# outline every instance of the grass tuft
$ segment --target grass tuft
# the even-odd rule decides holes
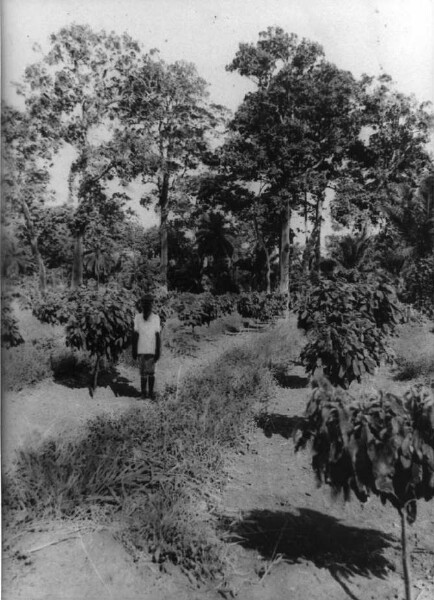
[[[84,431],[74,440],[52,439],[37,447],[24,449],[19,454],[14,471],[6,475],[4,486],[4,504],[12,521],[14,512],[25,510],[31,519],[48,516],[77,516],[97,505],[108,508],[116,521],[122,524],[122,538],[126,546],[139,556],[142,551],[151,552],[155,562],[161,565],[170,560],[198,580],[221,577],[225,567],[225,550],[217,538],[211,513],[215,505],[216,492],[222,489],[225,481],[224,461],[226,451],[242,443],[247,429],[259,408],[271,398],[274,390],[273,378],[267,366],[273,334],[258,334],[256,345],[239,345],[199,372],[186,378],[177,389],[167,389],[156,405],[127,411],[119,416],[100,416],[88,422]],[[273,352],[281,353],[281,345],[273,344]]]

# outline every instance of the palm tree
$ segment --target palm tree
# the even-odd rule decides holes
[[[368,235],[366,227],[359,234],[348,234],[336,239],[331,258],[337,261],[338,265],[347,272],[352,272],[362,270],[366,270],[371,261],[373,253],[373,237]]]
[[[196,240],[198,252],[203,258],[211,257],[216,261],[224,261],[229,267],[234,251],[234,246],[231,227],[226,218],[223,214],[215,212],[211,212],[204,215],[201,220],[196,236]]]
[[[434,252],[434,171],[423,177],[419,186],[416,191],[407,186],[398,187],[396,196],[397,204],[383,208],[385,213],[393,229],[398,236],[403,246],[407,250],[409,258],[416,259],[430,257]]]
[[[395,253],[401,260],[400,283],[401,289],[407,302],[411,302],[420,308],[433,312],[434,251],[434,171],[432,171],[423,177],[417,190],[413,190],[407,186],[399,188],[396,196],[399,204],[385,208],[385,212],[397,239]]]
[[[224,214],[217,212],[209,212],[202,217],[196,235],[196,246],[202,261],[202,278],[207,275],[210,275],[213,283],[214,290],[227,291],[233,287],[234,283],[234,279],[232,269],[232,263],[234,252],[234,241],[232,235],[232,227]]]
[[[364,264],[366,264],[372,250],[372,236],[368,235],[365,228],[359,235],[345,235],[339,240],[338,259],[343,268],[348,269],[356,269],[363,268]]]
[[[110,272],[114,264],[114,258],[108,253],[106,249],[97,246],[93,249],[84,252],[83,263],[87,270],[95,276],[97,283],[97,287],[99,287],[100,279],[100,275],[105,275]]]

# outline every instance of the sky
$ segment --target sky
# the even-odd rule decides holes
[[[50,34],[71,23],[89,24],[93,29],[128,33],[143,44],[144,51],[158,47],[162,58],[170,62],[181,59],[196,63],[199,74],[210,83],[209,93],[212,100],[235,110],[250,87],[249,82],[237,74],[225,72],[225,67],[233,58],[240,42],[257,42],[259,32],[270,26],[281,26],[285,31],[321,43],[327,59],[359,76],[363,73],[374,75],[385,73],[391,75],[398,89],[407,94],[414,94],[419,101],[434,101],[434,0],[2,0],[2,98],[18,106],[20,101],[10,82],[20,80],[26,66],[40,57],[32,49],[36,43],[46,50]],[[55,175],[60,187],[65,178],[62,171]]]

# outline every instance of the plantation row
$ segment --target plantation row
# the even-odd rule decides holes
[[[197,511],[198,504],[213,508],[214,493],[224,482],[225,451],[242,443],[247,424],[275,393],[271,372],[287,364],[295,332],[280,326],[262,336],[260,345],[241,346],[223,356],[213,365],[184,380],[178,390],[167,388],[158,402],[145,412],[136,410],[119,417],[100,417],[89,423],[78,439],[68,443],[58,439],[45,442],[42,447],[21,453],[15,471],[8,476],[5,487],[5,510],[14,512],[26,506],[30,518],[51,514],[69,516],[94,504],[102,505],[107,514],[124,523],[123,538],[138,557],[143,550],[151,552],[155,563],[173,562],[199,581],[225,578],[224,549],[211,530],[211,521]],[[421,389],[411,391],[403,397],[378,393],[360,401],[320,379],[319,388],[314,390],[296,434],[296,451],[311,445],[313,453],[312,466],[319,480],[349,498],[351,491],[364,503],[372,494],[396,508],[401,516],[402,526],[415,520],[418,499],[431,500],[434,494],[434,401],[431,394]],[[384,331],[396,320],[392,291],[380,284],[371,288],[349,286],[341,303]],[[299,320],[306,325],[320,304],[337,306],[336,285],[330,282],[313,291],[299,311]],[[334,328],[332,311],[325,326]]]
[[[7,516],[27,507],[29,519],[53,515],[67,517],[96,505],[103,506],[107,518],[111,518],[121,525],[122,539],[137,558],[144,552],[150,552],[156,564],[172,561],[196,580],[202,581],[221,577],[225,568],[224,549],[212,529],[213,521],[206,511],[214,508],[216,492],[225,483],[224,458],[226,450],[242,445],[247,425],[260,405],[268,402],[274,390],[272,377],[266,366],[276,346],[274,333],[273,343],[265,338],[261,348],[241,347],[226,353],[209,368],[200,370],[181,382],[177,389],[166,387],[159,401],[144,410],[137,408],[117,416],[100,416],[87,423],[72,441],[56,438],[45,441],[42,446],[20,452],[14,471],[7,474],[4,489],[4,503]],[[206,504],[206,509],[197,508]]]
[[[299,291],[291,303],[291,310],[298,312],[298,327],[307,333],[307,340],[301,354],[301,360],[308,374],[314,374],[317,369],[321,369],[333,385],[347,387],[355,380],[360,381],[365,373],[373,374],[380,361],[393,359],[387,340],[402,319],[402,310],[393,287],[379,277],[369,276],[362,281],[350,282],[337,276],[309,283]],[[95,362],[96,371],[101,358],[115,364],[131,341],[131,329],[138,298],[131,291],[113,288],[104,290],[82,287],[72,291],[52,292],[34,299],[32,305],[33,314],[43,323],[65,325],[67,347],[87,351]],[[194,332],[195,328],[236,312],[244,319],[268,322],[285,315],[289,307],[286,295],[253,292],[249,294],[226,294],[215,296],[209,293],[197,294],[182,293],[156,294],[155,310],[159,313],[163,326],[169,318],[177,317],[186,328]],[[4,304],[2,343],[13,347],[23,341],[8,304]]]

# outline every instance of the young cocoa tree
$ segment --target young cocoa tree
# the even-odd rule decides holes
[[[351,283],[339,279],[323,280],[309,289],[300,305],[298,313],[298,326],[307,332],[308,341],[301,354],[301,359],[308,373],[312,374],[320,367],[333,385],[339,385],[346,388],[355,380],[360,381],[365,373],[373,374],[376,366],[380,366],[381,361],[391,356],[387,344],[387,338],[399,321],[399,309],[394,288],[386,283],[372,277],[363,281]]]
[[[310,444],[312,452],[312,467],[320,484],[327,483],[335,493],[343,493],[346,500],[354,493],[361,502],[365,502],[371,494],[378,496],[383,504],[390,504],[398,511],[401,521],[402,559],[407,600],[411,600],[411,582],[406,535],[406,524],[415,522],[417,512],[417,501],[421,499],[430,500],[434,497],[434,398],[429,391],[420,387],[410,390],[401,397],[388,393],[379,393],[364,400],[356,400],[342,390],[336,389],[324,379],[313,393],[307,407],[303,423],[297,433],[296,452]]]
[[[114,288],[103,291],[91,287],[87,288],[81,287],[65,293],[50,293],[43,300],[36,303],[33,308],[33,313],[41,322],[65,325],[66,339],[66,345],[75,349],[87,351],[95,361],[90,390],[92,396],[97,386],[100,366],[103,357],[111,363],[116,363],[121,353],[130,343],[131,329],[134,316],[134,303],[132,295],[126,291]]]

